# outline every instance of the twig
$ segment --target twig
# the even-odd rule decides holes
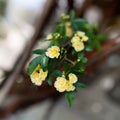
[[[66,57],[64,59],[70,63],[74,65],[76,64],[71,60]]]

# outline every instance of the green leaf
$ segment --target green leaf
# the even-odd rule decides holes
[[[52,85],[52,79],[49,77],[47,80],[48,83],[51,87]]]
[[[59,42],[56,40],[52,40],[49,45],[48,48],[53,47],[51,46],[55,46],[54,45],[59,47]]]
[[[86,25],[88,23],[86,19],[85,19],[78,18],[74,20],[75,23],[79,25],[83,25],[84,23]]]
[[[75,55],[77,52],[73,49],[72,51],[72,55]]]
[[[78,76],[84,76],[85,74],[84,70],[78,70],[80,71],[77,70],[72,72],[71,70],[71,72]]]
[[[64,68],[66,72],[70,70],[70,65],[66,62],[64,62]]]
[[[35,54],[44,54],[45,52],[46,51],[41,49],[38,49],[34,50],[30,53]]]
[[[74,30],[84,30],[86,24],[88,23],[87,20],[83,19],[76,18],[78,19],[74,19],[72,22],[72,26]]]
[[[62,34],[60,35],[65,35],[66,29],[64,24],[60,26],[57,26],[55,32]]]
[[[99,41],[103,41],[105,38],[105,36],[101,34],[97,34],[99,35],[96,35],[96,39]]]
[[[94,40],[96,40],[94,33],[89,31],[90,32],[86,32],[87,37],[88,35],[89,41],[88,39],[87,43],[91,43],[89,44],[92,45],[94,44]]]
[[[95,40],[94,43],[95,48],[99,51],[101,50],[101,45],[99,41]]]
[[[58,77],[58,76],[62,76],[62,72],[58,70],[54,70],[52,73],[52,75]]]
[[[71,25],[75,31],[76,31],[80,29],[80,26],[78,25],[73,21]]]
[[[86,88],[86,85],[82,83],[78,82],[74,84],[76,86],[74,87],[82,88]]]
[[[67,100],[70,107],[73,105],[75,98],[75,92],[74,91],[72,92],[66,92],[65,96]]]
[[[57,60],[56,58],[52,58],[54,59],[50,59],[49,62],[48,67],[48,71],[50,71],[54,69],[54,65],[56,64]]]
[[[94,31],[98,31],[99,27],[100,26],[96,23],[95,23],[91,25],[91,27]]]
[[[85,63],[89,60],[88,59],[84,57],[84,58],[81,59],[82,62]]]
[[[48,64],[49,58],[47,56],[43,55],[40,57],[42,57],[41,60],[41,62],[40,62],[43,69],[45,70]]]
[[[68,36],[60,36],[62,40],[65,40],[63,41],[67,40],[68,42],[69,38]]]
[[[81,60],[80,62],[78,62],[75,64],[76,65],[71,68],[73,69],[80,69],[78,68],[82,66]]]
[[[81,60],[80,62],[78,62],[75,64],[76,65],[71,68],[71,72],[77,75],[83,75],[84,73],[85,66],[83,62],[82,64]]]
[[[41,56],[37,56],[39,57],[34,58],[30,63],[27,69],[28,76],[29,75],[31,75],[34,70],[37,66],[37,65],[41,63],[42,56],[41,58]]]
[[[92,32],[88,32],[90,33],[87,33],[87,35],[89,38],[88,42],[87,42],[89,45],[90,46],[97,49],[99,52],[101,49],[101,43],[100,39],[102,38],[101,34],[99,37],[99,35],[95,36]],[[99,41],[98,39],[99,38]]]
[[[92,27],[88,24],[84,24],[83,27],[85,31],[94,31],[90,28]]]
[[[70,20],[73,21],[75,17],[75,13],[74,10],[71,10],[70,15]]]
[[[87,46],[86,45],[85,50],[89,52],[93,51],[93,48],[91,46]]]
[[[84,53],[83,52],[79,52],[78,55],[78,59],[80,59],[80,60],[84,57]]]

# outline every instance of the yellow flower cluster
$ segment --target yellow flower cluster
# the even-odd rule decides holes
[[[75,86],[73,84],[77,82],[78,79],[76,75],[72,73],[71,72],[68,76],[69,79],[67,80],[64,76],[60,77],[57,77],[57,79],[54,84],[54,86],[56,89],[57,90],[60,92],[69,91],[67,92],[72,91],[76,90],[75,89]]]
[[[60,54],[60,48],[57,46],[53,46],[49,48],[48,48],[46,53],[46,57],[47,56],[50,58],[58,58]]]
[[[71,23],[70,22],[66,22],[65,26],[66,28],[66,36],[71,37],[73,33],[71,26]]]
[[[82,42],[86,42],[88,39],[88,38],[85,34],[85,32],[79,31],[77,31],[73,37],[71,41],[72,45],[73,48],[78,52],[83,50],[84,48],[84,43]]]
[[[38,86],[40,86],[45,79],[46,79],[48,72],[49,71],[46,71],[44,72],[40,65],[38,65],[30,76],[32,83],[33,83]]]

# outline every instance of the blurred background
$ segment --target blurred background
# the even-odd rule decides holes
[[[120,55],[120,0],[54,0],[0,0],[0,120],[120,120]],[[79,78],[79,81],[85,83],[88,87],[84,89],[80,89],[76,96],[75,102],[72,108],[69,107],[64,98],[64,94],[60,94],[53,88],[44,83],[41,87],[37,87],[32,84],[29,77],[26,73],[26,69],[27,65],[33,56],[32,57],[30,53],[33,49],[46,47],[49,44],[42,39],[48,34],[51,33],[54,28],[54,22],[60,19],[60,14],[64,12],[69,14],[70,10],[75,10],[76,16],[88,19],[89,23],[96,29],[98,27],[100,28],[96,31],[105,35],[105,39],[102,43],[101,50],[100,52],[95,51],[88,55],[87,72],[85,75]]]

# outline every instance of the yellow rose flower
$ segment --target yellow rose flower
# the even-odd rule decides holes
[[[79,31],[77,31],[74,36],[76,37],[80,37],[79,38],[81,42],[85,42],[88,41],[88,38],[85,34],[85,32]]]
[[[38,65],[30,76],[32,83],[34,83],[36,85],[40,86],[45,79],[46,79],[48,72],[49,71],[45,71],[45,73],[42,69],[40,65]]]
[[[88,38],[85,34],[85,32],[79,31],[78,30],[75,34],[75,36],[79,37],[81,42],[85,42],[89,39]]]
[[[72,83],[72,84],[77,82],[78,80],[77,76],[75,74],[71,73],[67,76],[69,77],[69,82]]]
[[[83,36],[81,41],[85,42],[88,41],[88,37],[87,36]]]
[[[84,45],[83,42],[75,42],[77,43],[73,43],[72,45],[76,52],[77,51],[78,52],[83,50],[84,49]]]
[[[85,32],[79,31],[77,31],[74,35],[72,39],[71,40],[72,46],[75,50],[76,51],[78,52],[83,50],[84,48],[84,43],[82,42],[85,42],[89,39],[87,38],[89,37],[85,36]]]
[[[57,79],[54,84],[54,86],[56,89],[57,90],[60,92],[62,92],[66,91],[67,87],[67,80],[63,77],[57,77]]]
[[[68,91],[74,91],[75,90],[75,86],[69,81],[67,81],[67,86],[66,91],[70,92]]]
[[[52,47],[47,49],[46,56],[50,57],[51,58],[58,58],[60,54],[60,48],[57,46],[52,46]]]
[[[60,77],[58,77],[54,84],[54,86],[59,92],[70,91],[74,91],[75,90],[75,86],[73,84],[77,82],[78,79],[76,75],[72,73],[71,72],[68,76],[69,79],[67,80],[64,76]]]
[[[80,41],[80,38],[78,36],[74,36],[71,40],[71,43],[75,43]]]
[[[80,36],[84,36],[85,34],[85,32],[79,31],[77,31],[75,35]]]

